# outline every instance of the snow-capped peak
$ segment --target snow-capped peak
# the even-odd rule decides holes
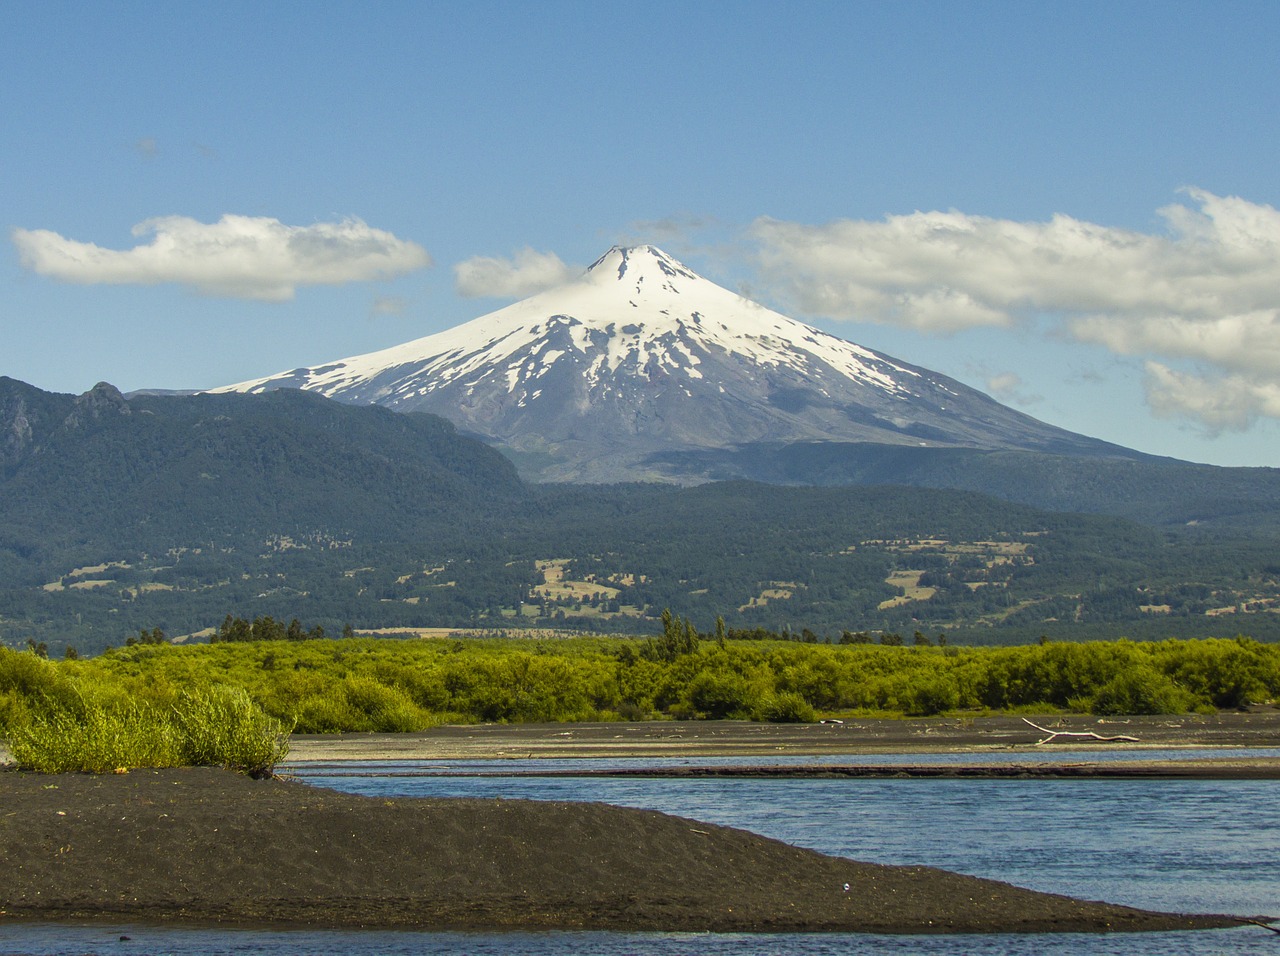
[[[283,387],[305,388],[342,401],[439,414],[511,451],[524,454],[527,474],[543,479],[609,481],[664,477],[668,456],[694,449],[744,448],[756,444],[825,441],[943,446],[1057,448],[1078,438],[1027,418],[942,375],[912,367],[789,318],[707,280],[655,246],[613,247],[576,279],[445,331],[383,350],[230,386],[221,390],[260,391]]]
[[[225,387],[226,391],[260,391],[280,386],[301,387],[339,398],[352,389],[362,392],[360,399],[385,404],[429,394],[459,382],[470,382],[500,367],[509,393],[514,393],[570,356],[580,361],[589,387],[624,367],[647,378],[662,370],[702,379],[698,366],[712,349],[767,368],[784,366],[803,373],[816,363],[893,392],[902,389],[901,378],[917,374],[874,353],[758,305],[707,280],[655,246],[613,247],[576,279],[446,331],[373,353]]]
[[[630,271],[631,278],[639,284],[645,277],[655,277],[655,270],[670,279],[684,278],[695,281],[702,281],[700,277],[687,267],[655,246],[647,245],[624,247],[615,245],[587,269],[587,274],[597,273],[601,281],[609,281],[616,277],[620,281],[627,280]]]

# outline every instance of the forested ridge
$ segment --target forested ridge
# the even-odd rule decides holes
[[[289,390],[259,396],[141,396],[128,401],[106,385],[79,397],[54,395],[0,379],[0,643],[22,647],[29,641],[91,653],[157,627],[170,636],[209,635],[226,616],[304,620],[334,636],[345,629],[562,627],[605,633],[656,633],[663,609],[672,608],[706,630],[720,616],[733,628],[801,631],[837,640],[844,631],[947,633],[969,644],[1077,638],[1253,635],[1280,638],[1280,561],[1265,522],[1251,533],[1202,525],[1174,528],[1109,516],[1048,511],[970,491],[885,485],[806,487],[727,481],[693,487],[525,485],[504,458],[435,417],[348,406]]]
[[[747,479],[771,484],[833,486],[890,484],[974,491],[1047,510],[1099,514],[1127,518],[1158,527],[1280,534],[1280,468],[1221,467],[1152,456],[1083,456],[1043,452],[900,446],[839,442],[756,443],[721,451],[674,452],[660,457],[676,471],[722,480]]]

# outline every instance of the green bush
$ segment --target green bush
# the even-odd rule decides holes
[[[49,707],[74,707],[79,698],[75,687],[58,665],[33,653],[16,651],[0,646],[0,731],[23,724],[34,712]]]
[[[1266,646],[1251,640],[1239,638],[1235,640],[1215,640],[1196,642],[1179,642],[1175,648],[1170,641],[1160,646],[1165,668],[1175,680],[1203,701],[1219,708],[1235,708],[1280,697],[1280,666],[1276,663],[1275,645]]]
[[[904,712],[911,716],[934,716],[954,709],[959,705],[960,695],[954,678],[950,674],[930,675],[919,681],[904,697]]]
[[[779,723],[813,723],[817,718],[814,708],[799,694],[792,692],[782,692],[769,700],[758,714],[758,718],[768,722]]]
[[[371,732],[411,732],[423,729],[431,723],[407,695],[397,688],[388,686],[371,677],[349,676],[343,681],[340,689],[350,712],[354,714],[359,725],[358,729]]]
[[[1191,694],[1178,686],[1167,676],[1146,665],[1139,665],[1115,675],[1097,691],[1093,698],[1091,709],[1095,715],[1140,715],[1185,713],[1192,709],[1195,702]]]
[[[751,700],[750,689],[746,680],[736,672],[710,671],[704,670],[696,675],[687,685],[683,701],[691,715],[708,719],[741,718],[749,716]]]

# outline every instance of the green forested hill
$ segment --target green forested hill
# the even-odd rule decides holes
[[[687,488],[654,485],[526,486],[505,459],[436,417],[337,404],[306,393],[280,391],[260,396],[142,396],[126,401],[108,385],[79,397],[58,396],[0,379],[0,641],[16,646],[31,640],[92,650],[158,626],[172,637],[214,627],[229,613],[248,619],[266,615],[328,629],[556,625],[615,631],[653,631],[665,607],[710,630],[719,615],[732,627],[839,636],[845,631],[945,632],[973,642],[1025,641],[1050,636],[1280,635],[1280,558],[1263,520],[1251,535],[1207,524],[1177,531],[1114,517],[1047,511],[974,492],[892,485],[805,487],[728,481]]]
[[[106,542],[137,550],[155,550],[204,542],[214,546],[247,533],[264,536],[354,532],[398,541],[410,528],[444,534],[460,530],[460,522],[480,516],[492,502],[509,500],[524,491],[511,466],[498,453],[458,435],[452,425],[437,417],[348,407],[293,390],[260,396],[222,395],[123,398],[107,385],[76,399],[63,423],[40,436],[4,482],[0,509],[0,527],[27,538],[41,551]]]
[[[1227,468],[1148,456],[1118,457],[1057,455],[1037,452],[898,446],[832,442],[762,443],[720,451],[677,452],[661,456],[663,463],[691,475],[723,480],[744,479],[777,484],[830,486],[890,484],[975,491],[1048,510],[1112,515],[1158,526],[1192,526],[1213,532],[1280,534],[1280,468]]]

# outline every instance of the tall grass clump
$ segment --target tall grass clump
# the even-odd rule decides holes
[[[8,731],[9,748],[18,767],[46,773],[82,772],[99,773],[140,768],[157,768],[181,766],[221,766],[254,776],[268,776],[288,752],[288,733],[282,724],[254,705],[244,689],[212,688],[184,692],[176,705],[168,707],[145,700],[76,694],[70,699],[39,698],[29,704],[29,713]]]
[[[222,766],[256,777],[269,776],[276,765],[286,757],[289,749],[289,731],[280,720],[268,715],[254,703],[243,688],[209,687],[203,689],[183,692],[173,710],[173,722],[178,734],[183,764],[197,766]]]
[[[45,698],[37,700],[27,718],[9,731],[9,747],[18,767],[47,773],[74,772],[108,772],[120,769],[175,766],[181,763],[179,740],[172,723],[150,703],[132,700],[113,704],[78,696],[70,701]]]

